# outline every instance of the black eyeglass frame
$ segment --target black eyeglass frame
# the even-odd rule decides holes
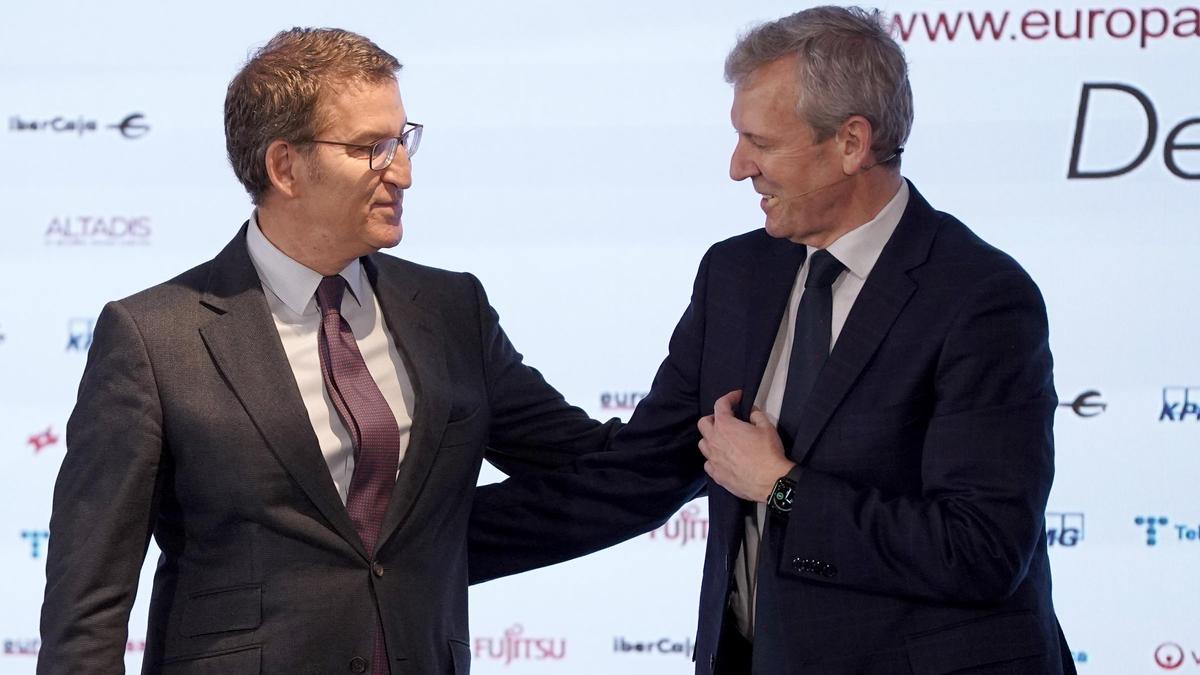
[[[297,142],[333,145],[369,151],[368,158],[369,166],[372,170],[381,171],[387,168],[392,162],[398,149],[403,147],[409,159],[417,152],[423,132],[423,124],[406,122],[406,127],[399,136],[380,139],[371,144],[357,144],[345,142],[320,139],[305,139]],[[376,149],[382,144],[394,142],[393,146],[388,150],[381,166],[375,167]]]

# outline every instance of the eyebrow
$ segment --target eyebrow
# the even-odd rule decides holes
[[[368,145],[383,139],[398,136],[399,134],[391,134],[390,131],[366,130],[353,136],[349,142],[356,144]],[[409,123],[407,118],[402,125],[400,133],[402,134],[405,128]]]

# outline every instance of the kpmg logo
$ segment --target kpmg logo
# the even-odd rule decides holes
[[[1106,411],[1108,404],[1101,400],[1101,395],[1099,391],[1093,390],[1088,390],[1078,395],[1073,401],[1064,401],[1059,403],[1059,408],[1068,408],[1076,415],[1083,418],[1089,418],[1097,416]]]
[[[31,558],[36,559],[40,559],[44,553],[44,544],[48,539],[50,535],[49,531],[45,530],[24,530],[20,532],[21,539],[28,542]]]
[[[51,218],[44,232],[45,245],[66,246],[95,245],[146,245],[151,242],[152,226],[150,217],[145,215],[113,216],[76,215],[78,216],[56,216]]]
[[[1118,83],[1084,83],[1081,91],[1067,179],[1093,179],[1118,177],[1134,171],[1150,156],[1157,138],[1159,123],[1156,109],[1150,98],[1141,90],[1131,85]],[[1081,158],[1084,142],[1086,121],[1095,103],[1093,93],[1104,92],[1102,96],[1095,97],[1103,100],[1098,116],[1102,119],[1126,119],[1125,111],[1130,108],[1130,97],[1141,109],[1141,113],[1133,116],[1143,118],[1131,122],[1130,127],[1124,131],[1105,129],[1101,144],[1108,147],[1129,148],[1129,152],[1120,164],[1093,165],[1087,168],[1081,168]],[[1182,155],[1200,150],[1200,117],[1191,117],[1180,122],[1166,134],[1162,147],[1162,161],[1169,172],[1185,180],[1200,180],[1200,170],[1190,171],[1178,162]],[[1145,133],[1140,149],[1133,153],[1143,126]],[[1196,160],[1196,154],[1191,154],[1188,159]],[[1186,135],[1190,127],[1194,128],[1190,135]]]
[[[474,641],[474,658],[499,662],[506,666],[515,661],[559,661],[564,659],[566,655],[567,642],[565,638],[538,637],[525,637],[524,627],[518,623],[505,630],[502,637],[477,637]]]
[[[601,392],[600,397],[601,409],[606,410],[623,411],[627,411],[635,409],[639,401],[647,396],[646,392],[627,391],[625,392]]]
[[[622,636],[613,639],[613,652],[619,654],[629,654],[633,653],[648,654],[679,655],[691,660],[694,650],[694,644],[693,639],[689,637],[682,640],[670,638],[664,638],[648,641],[630,641]]]
[[[647,536],[652,540],[675,543],[682,547],[695,542],[705,543],[708,538],[709,518],[699,505],[694,503],[686,506],[682,509],[670,520],[660,527],[650,532]]]
[[[1200,666],[1200,652],[1186,649],[1178,643],[1172,642],[1164,642],[1157,647],[1154,652],[1154,661],[1162,670],[1177,670],[1190,663],[1189,671]]]
[[[1072,548],[1078,545],[1085,539],[1085,521],[1084,514],[1079,512],[1047,512],[1045,516],[1046,522],[1047,545],[1051,547],[1065,547]]]
[[[92,343],[95,319],[89,318],[75,317],[68,320],[68,342],[66,347],[66,351],[70,351],[87,352]]]
[[[52,427],[48,426],[45,430],[31,435],[27,440],[27,444],[31,446],[35,455],[41,453],[45,448],[50,447],[58,443],[60,439],[57,435],[53,433]]]
[[[1159,419],[1160,422],[1171,422],[1200,421],[1200,386],[1169,386],[1162,389],[1162,406]]]
[[[145,135],[151,129],[146,122],[144,113],[134,112],[112,123],[102,125],[97,119],[81,116],[57,116],[42,118],[24,118],[19,115],[9,116],[9,131],[16,133],[43,133],[57,135],[73,135],[79,137],[95,133],[101,129],[110,130],[127,139],[136,139]]]

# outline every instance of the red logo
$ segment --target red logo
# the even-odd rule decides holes
[[[501,661],[506,667],[514,661],[522,660],[529,661],[556,661],[564,659],[566,654],[566,638],[524,637],[524,627],[518,623],[505,630],[503,637],[477,637],[474,641],[474,658]]]
[[[677,542],[681,547],[693,542],[705,542],[707,538],[709,525],[709,519],[698,504],[693,503],[686,506],[677,513],[675,517],[660,527],[650,532],[648,536],[653,540]]]
[[[39,454],[44,448],[54,445],[58,443],[59,439],[52,431],[51,427],[48,426],[44,431],[30,436],[27,443],[33,447],[35,454]]]
[[[1164,670],[1177,670],[1190,660],[1195,665],[1200,665],[1200,653],[1193,651],[1189,652],[1177,643],[1167,642],[1158,646],[1154,653],[1155,663]]]

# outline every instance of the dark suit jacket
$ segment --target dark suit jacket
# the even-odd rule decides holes
[[[213,260],[157,287],[106,306],[98,320],[77,403],[67,429],[68,450],[55,489],[38,673],[122,673],[128,617],[150,535],[162,550],[152,592],[143,673],[347,673],[371,655],[376,612],[380,613],[394,673],[465,673],[469,670],[466,535],[475,482],[484,455],[509,472],[561,463],[565,452],[593,452],[605,447],[612,430],[571,407],[513,350],[475,277],[437,270],[378,254],[363,259],[388,326],[407,367],[416,393],[411,439],[380,533],[377,551],[365,550],[334,488],[246,248],[244,230]]]
[[[1052,606],[1043,516],[1053,473],[1052,421],[1055,404],[1045,310],[1038,289],[1016,262],[979,239],[955,218],[932,209],[913,187],[906,211],[862,289],[806,404],[789,457],[800,465],[791,517],[770,516],[759,563],[753,660],[755,673],[909,673],[992,672],[1055,673],[1075,671]],[[624,523],[630,500],[697,481],[695,421],[712,410],[715,399],[734,389],[744,390],[742,416],[754,400],[805,248],[757,231],[712,246],[700,266],[691,303],[671,338],[669,354],[626,428],[613,440],[616,452],[577,463],[575,470],[486,488],[477,497],[471,537],[471,577],[480,580],[555,561],[555,554],[576,555],[588,549],[588,533],[569,528],[569,522]],[[695,653],[698,673],[712,673],[747,505],[708,480],[709,526]],[[612,486],[604,478],[639,465],[656,478]],[[694,457],[671,472],[662,458],[688,444]],[[542,537],[537,549],[521,547],[521,537]]]

